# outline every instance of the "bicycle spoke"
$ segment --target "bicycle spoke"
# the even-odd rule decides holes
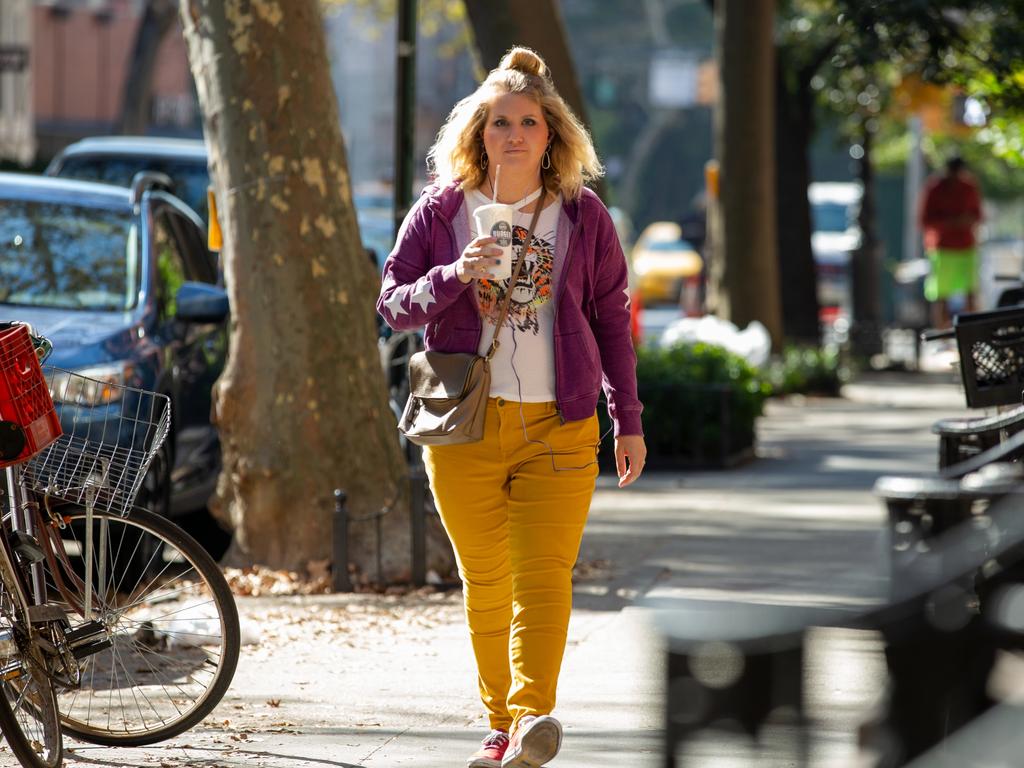
[[[146,720],[138,701],[138,693],[142,693],[143,697],[146,698],[144,692],[141,687],[132,687],[131,692],[138,710],[139,711],[140,721],[145,725]],[[123,662],[121,662],[126,678],[130,676],[126,667]],[[147,698],[147,702],[152,708],[152,704]],[[154,708],[154,712],[156,712],[159,718],[159,714]]]
[[[130,603],[125,606],[118,606],[117,610],[121,613],[124,613],[135,607],[146,603],[157,602],[158,597],[160,602],[167,600],[170,596],[180,594],[186,590],[194,587],[194,584],[186,584],[180,588],[170,592],[164,593],[158,593],[154,596],[148,598],[135,600],[135,602]]]
[[[93,602],[95,618],[103,622],[112,646],[88,658],[83,667],[81,690],[63,694],[63,718],[67,732],[101,744],[146,744],[175,735],[205,716],[222,696],[237,661],[238,643],[237,614],[222,575],[206,554],[193,542],[185,541],[172,524],[147,512],[125,518],[98,511],[94,518],[103,521],[103,533],[92,553],[97,594]],[[60,534],[69,554],[56,562],[70,574],[61,593],[72,611],[82,598],[83,573],[82,516],[80,512]],[[98,563],[101,552],[106,557],[104,573],[100,574]],[[82,621],[77,615],[69,615],[73,625]]]
[[[144,654],[148,654],[155,657],[160,658],[167,658],[156,653],[150,649],[144,647],[144,646],[139,648],[140,653],[140,657],[148,664],[149,660]],[[187,674],[187,679],[192,679],[192,673]],[[195,680],[196,684],[202,685],[201,681]],[[159,674],[154,668],[153,673],[155,675]],[[172,679],[169,683],[177,685]],[[187,695],[184,690],[180,689],[184,695]],[[182,670],[187,668],[183,665],[182,665]]]

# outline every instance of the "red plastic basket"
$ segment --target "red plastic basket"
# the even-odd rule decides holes
[[[48,446],[62,434],[60,422],[55,410],[47,383],[44,377],[26,325],[19,325],[0,331],[0,421],[14,423],[23,431],[25,439],[24,449],[14,458],[0,458],[0,468],[23,462]]]

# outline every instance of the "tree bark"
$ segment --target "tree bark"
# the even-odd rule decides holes
[[[881,254],[882,243],[877,230],[875,176],[872,158],[873,144],[873,133],[868,124],[869,118],[861,121],[861,143],[863,155],[858,164],[858,174],[862,187],[862,196],[858,219],[861,236],[860,248],[852,255],[851,271],[852,313],[851,343],[854,353],[860,356],[869,356],[882,351],[880,286],[882,273]]]
[[[783,337],[776,241],[774,133],[774,0],[749,4],[743,0],[722,0],[716,3],[716,26],[721,87],[715,118],[716,153],[720,166],[720,216],[715,217],[715,251],[712,262],[710,304],[716,307],[717,314],[742,328],[755,319],[765,325],[777,349]]]
[[[502,56],[513,46],[520,45],[536,50],[544,59],[550,70],[553,81],[560,94],[572,110],[585,125],[589,126],[585,102],[572,58],[567,34],[556,0],[537,0],[528,3],[505,0],[465,0],[466,11],[472,28],[482,67],[488,71],[497,66]],[[592,184],[593,189],[602,199],[607,201],[607,190],[602,178]]]
[[[142,18],[138,26],[123,88],[121,110],[118,129],[121,134],[145,134],[149,124],[153,74],[161,44],[176,21],[177,15],[176,0],[147,0]]]
[[[784,337],[789,341],[817,346],[820,342],[819,309],[815,263],[811,244],[812,224],[808,192],[811,176],[809,148],[813,133],[813,99],[810,83],[811,73],[787,71],[784,51],[777,51],[776,82],[776,132],[775,137],[777,242]]]
[[[381,512],[383,580],[405,578],[409,571],[408,484],[379,360],[373,303],[378,291],[377,275],[361,247],[318,1],[291,0],[286,4],[268,0],[180,0],[184,30],[203,115],[224,241],[225,276],[232,306],[230,358],[214,392],[214,416],[221,433],[224,465],[216,500],[235,530],[230,559],[301,571],[310,561],[331,559],[333,488],[345,489],[352,518],[350,561],[373,578],[377,563],[377,514]]]

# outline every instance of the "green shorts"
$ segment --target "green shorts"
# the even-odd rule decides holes
[[[956,295],[966,295],[973,292],[977,284],[977,251],[973,248],[966,249],[937,249],[929,251],[928,255],[932,270],[925,281],[924,288],[925,298],[930,302]]]

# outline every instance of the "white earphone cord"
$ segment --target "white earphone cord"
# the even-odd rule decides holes
[[[546,441],[534,439],[529,436],[523,408],[522,389],[522,382],[515,364],[515,355],[518,348],[515,328],[509,316],[508,321],[513,344],[510,364],[517,383],[519,413],[525,442],[544,446],[548,451],[551,461],[553,471],[576,471],[585,469],[598,463],[598,456],[601,444],[606,436],[612,431],[613,427],[609,427],[604,434],[600,435],[594,449],[595,459],[581,466],[563,467],[558,467],[555,462],[556,451]],[[568,451],[558,453],[570,453]]]

